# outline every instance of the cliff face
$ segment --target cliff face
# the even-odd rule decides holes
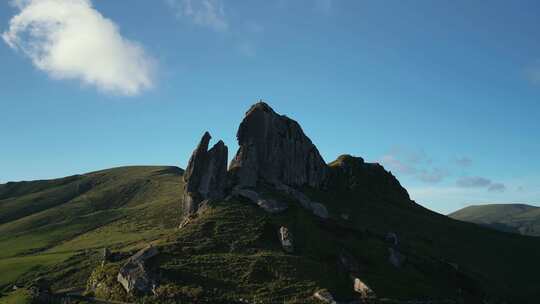
[[[199,144],[192,154],[183,177],[185,182],[184,201],[184,209],[190,214],[196,211],[199,203],[206,199],[216,199],[223,198],[227,181],[227,171],[228,149],[222,141],[217,142],[209,151],[208,147],[211,136],[207,131],[203,136]]]
[[[317,188],[324,184],[327,174],[327,166],[315,146],[305,134],[297,122],[287,117],[278,114],[264,102],[259,102],[249,109],[240,125],[237,136],[240,147],[235,157],[231,162],[229,170],[234,184],[244,187],[254,187],[260,181],[272,184],[283,184],[296,187],[305,185]]]

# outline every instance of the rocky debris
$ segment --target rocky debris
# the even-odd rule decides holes
[[[376,297],[375,294],[371,288],[369,287],[362,281],[358,278],[354,278],[354,291],[360,294],[360,299],[365,300]]]
[[[314,298],[315,298],[323,303],[332,304],[337,304],[332,295],[328,290],[324,289],[322,290],[320,290],[314,293]]]
[[[389,261],[393,266],[398,267],[398,268],[402,266],[406,260],[406,257],[397,250],[396,248],[390,247],[389,250]]]
[[[294,252],[293,237],[292,233],[290,232],[288,228],[282,226],[279,230],[279,239],[283,249],[285,252],[292,253]]]
[[[208,151],[208,147],[211,136],[207,131],[203,136],[199,144],[193,153],[189,161],[183,177],[185,183],[184,194],[184,206],[185,214],[191,214],[197,211],[199,203],[206,199],[220,199],[224,197],[227,184],[227,171],[228,149],[226,145],[220,140]]]
[[[235,188],[232,192],[232,196],[238,196],[243,197],[258,205],[261,208],[267,212],[272,214],[279,213],[287,209],[287,204],[283,202],[272,199],[268,199],[260,197],[258,193],[252,190],[239,188]]]
[[[158,254],[157,248],[150,246],[141,250],[128,259],[127,263],[121,267],[116,280],[123,286],[127,293],[148,294],[153,289],[155,284],[152,276],[145,265],[145,261],[153,257]]]
[[[255,187],[259,181],[265,182],[270,184],[281,183],[291,186],[309,186],[318,188],[324,185],[326,178],[327,166],[315,146],[305,134],[297,122],[285,116],[277,114],[270,106],[261,101],[252,106],[246,113],[237,133],[238,142],[240,147],[235,157],[231,162],[229,170],[233,179],[233,184],[245,187]]]
[[[325,219],[329,218],[329,214],[327,208],[321,203],[311,201],[307,196],[300,191],[281,183],[278,183],[274,185],[276,189],[289,195],[299,202],[302,207],[310,211],[317,216],[321,218]]]

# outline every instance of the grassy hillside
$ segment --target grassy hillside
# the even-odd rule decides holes
[[[174,167],[159,167],[126,167],[100,171],[56,180],[13,183],[0,185],[0,256],[0,286],[5,286],[16,281],[29,272],[37,273],[41,269],[56,265],[87,251],[91,252],[104,247],[121,248],[154,239],[165,234],[177,226],[180,215],[181,179],[181,170]]]
[[[538,207],[522,204],[488,204],[484,205],[470,206],[459,210],[453,213],[449,214],[449,217],[459,220],[478,224],[502,231],[534,236],[540,236],[540,207]]]
[[[181,170],[173,167],[131,167],[111,169],[52,181],[41,181],[0,185],[0,205],[3,221],[0,227],[0,285],[10,298],[23,296],[25,292],[7,293],[12,283],[23,285],[39,277],[48,279],[56,291],[68,288],[84,288],[89,277],[98,277],[111,288],[104,296],[115,300],[134,301],[116,283],[116,273],[125,260],[139,248],[151,242],[159,249],[159,255],[151,260],[151,267],[160,277],[159,293],[147,301],[158,303],[186,302],[235,303],[242,301],[252,303],[311,303],[313,291],[326,288],[339,300],[354,299],[351,280],[339,266],[339,255],[345,253],[355,258],[358,263],[358,276],[382,298],[405,300],[429,299],[434,300],[461,299],[467,303],[476,303],[487,294],[493,299],[509,299],[509,303],[535,303],[540,296],[536,278],[540,268],[540,243],[537,238],[503,233],[472,224],[460,222],[430,211],[411,201],[397,182],[369,164],[363,164],[350,157],[344,157],[331,164],[332,181],[325,190],[302,189],[311,199],[325,204],[329,208],[330,220],[323,221],[301,207],[292,198],[261,185],[258,191],[265,196],[285,201],[289,207],[283,214],[270,215],[251,203],[240,199],[212,202],[206,211],[194,219],[184,228],[178,229],[182,191]],[[388,232],[398,235],[400,251],[406,256],[406,263],[398,268],[388,263]],[[291,254],[282,251],[276,233],[281,226],[287,226],[294,236],[295,252]],[[101,268],[100,252],[103,247],[110,248],[118,258]],[[345,164],[351,168],[346,175],[339,167]]]

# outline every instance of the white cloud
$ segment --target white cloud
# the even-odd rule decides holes
[[[46,72],[51,76],[58,79],[79,79],[85,84],[93,85],[103,91],[125,95],[135,95],[153,86],[152,71],[154,66],[153,61],[145,52],[141,45],[122,37],[116,24],[103,16],[92,6],[91,0],[12,0],[12,4],[20,9],[20,13],[12,18],[8,30],[2,34],[3,40],[12,48],[20,51],[29,57],[37,68]]]
[[[222,0],[167,0],[167,2],[175,11],[179,18],[186,18],[200,26],[204,26],[219,32],[223,32],[229,30],[229,24],[226,17],[224,5]]]

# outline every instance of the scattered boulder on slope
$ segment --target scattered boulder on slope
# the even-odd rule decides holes
[[[198,204],[206,199],[219,199],[224,197],[224,192],[227,185],[227,170],[228,148],[220,139],[209,151],[208,147],[211,136],[207,131],[203,136],[199,144],[193,153],[189,161],[183,177],[185,183],[184,196],[184,209],[187,215],[192,214],[197,211]]]
[[[270,106],[263,102],[259,102],[252,106],[247,112],[239,128],[237,135],[240,147],[230,166],[231,175],[234,183],[243,187],[255,187],[260,180],[270,184],[281,183],[291,186],[302,186],[321,187],[325,183],[327,170],[327,166],[316,147],[304,133],[297,122],[285,116],[277,114]]]
[[[279,239],[281,244],[284,251],[290,253],[294,252],[293,237],[292,233],[290,232],[288,228],[282,226],[279,230]]]
[[[368,286],[362,281],[358,278],[354,278],[354,291],[360,294],[360,298],[363,300],[366,300],[371,298],[375,298],[376,296],[372,289]]]
[[[154,282],[152,274],[148,270],[144,262],[158,254],[157,248],[150,246],[141,250],[128,259],[127,263],[122,266],[118,272],[117,281],[123,286],[127,293],[148,294],[154,287]]]

